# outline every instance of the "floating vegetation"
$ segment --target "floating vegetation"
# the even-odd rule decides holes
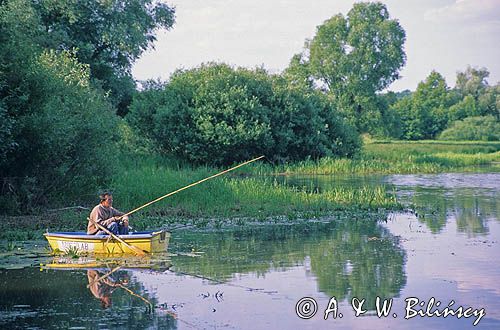
[[[64,256],[66,256],[74,259],[78,259],[82,253],[79,249],[79,248],[75,246],[71,246],[65,251]]]

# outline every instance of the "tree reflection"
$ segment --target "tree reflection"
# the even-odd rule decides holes
[[[326,224],[282,225],[269,226],[260,229],[250,228],[235,232],[220,234],[185,234],[181,241],[196,242],[196,247],[177,245],[177,249],[189,248],[204,252],[200,258],[184,257],[176,258],[174,266],[177,271],[196,274],[219,281],[227,281],[238,273],[254,273],[261,275],[273,270],[283,270],[295,266],[304,266],[309,274],[317,278],[319,290],[329,296],[335,296],[339,299],[349,299],[354,296],[367,299],[365,306],[370,309],[374,309],[375,297],[390,298],[397,296],[407,280],[404,271],[405,253],[395,237],[374,220],[353,220]]]
[[[470,236],[483,235],[488,234],[488,229],[487,222],[492,219],[499,220],[496,216],[499,210],[500,202],[495,196],[491,196],[486,192],[478,190],[464,189],[442,190],[444,189],[417,189],[417,192],[412,199],[412,201],[417,213],[419,221],[426,224],[429,229],[434,233],[439,233],[446,225],[448,218],[452,217],[455,219],[458,231],[466,233]]]
[[[358,222],[346,223],[328,239],[324,240],[319,244],[310,246],[309,252],[311,259],[311,271],[317,275],[319,290],[330,296],[335,296],[339,299],[350,299],[354,297],[366,300],[365,306],[372,311],[375,307],[375,298],[378,296],[384,299],[398,296],[401,289],[406,283],[406,277],[404,272],[405,252],[399,245],[398,241],[385,229],[375,222]]]
[[[325,175],[291,176],[278,177],[277,180],[283,184],[314,192],[341,186],[357,187],[370,186],[368,187],[383,186],[390,190],[398,191],[399,200],[405,204],[411,204],[411,208],[415,210],[420,222],[425,224],[433,233],[439,233],[444,229],[449,219],[454,218],[459,232],[466,232],[469,236],[484,235],[488,233],[487,221],[491,219],[499,221],[498,214],[500,207],[500,200],[496,197],[498,190],[491,187],[491,176],[476,176],[465,173],[461,174],[453,174],[451,180],[448,179],[447,174],[431,175],[417,175],[377,175],[329,176]],[[470,183],[472,187],[467,187],[464,182]],[[479,188],[483,186],[491,188]]]

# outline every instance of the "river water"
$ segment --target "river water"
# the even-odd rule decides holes
[[[168,255],[139,263],[131,261],[117,269],[112,261],[101,260],[99,266],[56,269],[48,267],[53,260],[47,254],[45,242],[33,242],[13,247],[0,255],[0,328],[97,328],[226,329],[386,329],[471,329],[475,321],[478,329],[500,329],[500,226],[499,211],[500,173],[487,173],[463,174],[401,175],[337,177],[331,176],[278,177],[282,184],[318,191],[333,186],[384,186],[415,211],[393,213],[378,222],[356,219],[347,222],[311,223],[249,227],[219,232],[177,232],[173,234]],[[392,304],[387,316],[377,316],[377,300]],[[324,319],[328,305],[332,310]],[[358,308],[358,317],[353,306]],[[446,309],[450,314],[444,317]]]

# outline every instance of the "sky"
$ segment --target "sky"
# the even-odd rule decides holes
[[[176,22],[172,29],[158,31],[154,49],[146,51],[134,64],[132,74],[136,80],[156,79],[167,80],[176,69],[189,69],[211,61],[222,62],[239,67],[253,68],[262,66],[270,72],[279,73],[287,67],[292,56],[302,51],[305,39],[313,39],[317,26],[338,13],[345,15],[356,1],[346,0],[200,0],[171,0],[165,2],[176,7]],[[433,69],[444,76],[448,85],[454,87],[457,71],[464,71],[468,65],[475,67],[485,67],[490,71],[489,84],[493,85],[500,81],[500,0],[389,0],[380,2],[386,3],[391,19],[397,19],[406,32],[405,50],[407,55],[406,64],[401,71],[401,78],[389,86],[388,90],[399,91],[406,89],[415,90],[418,83],[426,78]]]

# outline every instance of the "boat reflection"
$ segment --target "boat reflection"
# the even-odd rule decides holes
[[[120,267],[120,269],[149,269],[160,272],[168,270],[171,266],[170,254],[164,253],[166,254],[149,255],[140,257],[129,255],[123,255],[119,257],[114,256],[106,257],[92,256],[94,255],[76,257],[58,256],[54,256],[45,264],[40,265],[42,269],[76,269],[99,268],[105,268],[110,269],[116,267]]]

